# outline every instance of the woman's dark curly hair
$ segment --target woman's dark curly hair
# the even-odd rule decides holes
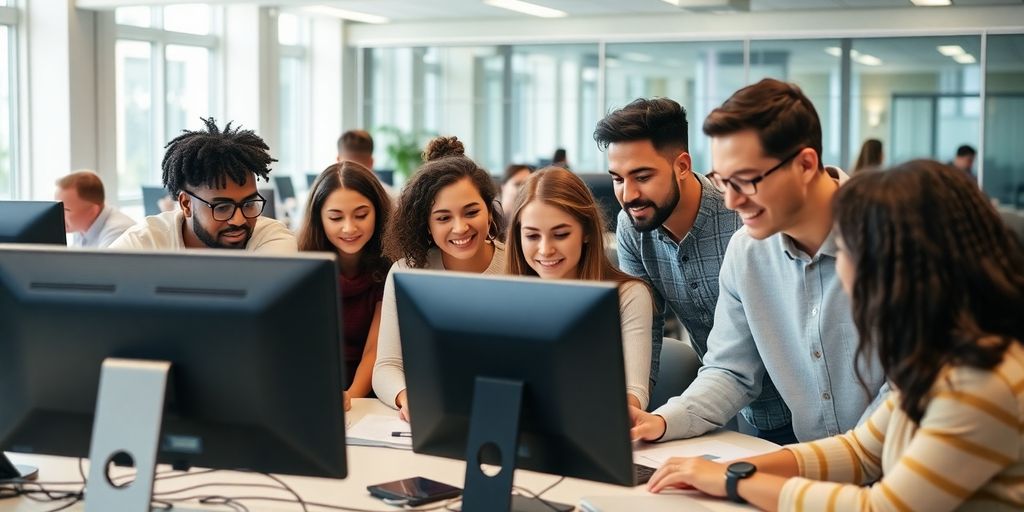
[[[244,185],[251,175],[269,182],[270,164],[278,161],[270,156],[267,144],[251,130],[233,129],[231,121],[220,131],[214,118],[202,118],[206,131],[184,131],[165,146],[166,151],[162,163],[162,178],[165,188],[175,200],[187,186],[200,186],[212,189],[225,188],[228,179],[239,185]]]
[[[478,191],[488,211],[490,227],[488,237],[504,240],[504,219],[497,201],[497,189],[490,174],[466,156],[463,144],[455,137],[436,137],[429,142],[423,154],[424,163],[415,173],[403,189],[394,215],[385,232],[384,243],[384,253],[394,260],[405,259],[411,268],[423,268],[427,262],[427,255],[432,238],[429,232],[430,213],[438,193],[446,187],[467,178]]]
[[[358,163],[347,161],[328,166],[314,181],[307,201],[305,221],[298,233],[298,247],[300,251],[313,251],[336,252],[337,250],[326,235],[321,214],[328,197],[335,191],[343,188],[354,191],[367,198],[374,209],[375,221],[373,234],[361,251],[359,261],[360,271],[370,273],[372,279],[377,282],[383,282],[392,263],[382,252],[382,239],[393,209],[391,199],[373,172]]]
[[[1020,244],[1004,224],[999,215],[968,174],[931,160],[914,160],[885,171],[869,171],[855,175],[839,192],[834,203],[834,214],[845,251],[856,271],[851,293],[854,320],[860,334],[858,359],[877,351],[884,373],[900,393],[899,407],[916,422],[920,422],[928,402],[930,390],[944,367],[951,365],[990,369],[1000,363],[1009,344],[1024,341],[1024,255]]]

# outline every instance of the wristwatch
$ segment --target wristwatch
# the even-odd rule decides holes
[[[728,499],[736,503],[743,504],[748,502],[738,494],[738,484],[739,480],[747,478],[755,474],[757,467],[748,462],[736,462],[729,465],[726,470],[726,491]]]

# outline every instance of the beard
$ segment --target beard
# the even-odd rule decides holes
[[[199,222],[194,221],[192,223],[194,232],[198,239],[210,248],[221,249],[245,249],[249,240],[252,235],[252,230],[248,225],[236,226],[230,226],[214,235],[203,229]],[[243,230],[246,234],[241,244],[225,244],[220,242],[219,238],[221,234],[234,233]]]
[[[680,199],[680,193],[677,184],[673,181],[670,187],[672,191],[670,196],[665,202],[660,205],[646,199],[639,199],[622,205],[635,229],[641,232],[650,232],[660,227],[674,211]],[[632,215],[629,210],[631,208],[640,208],[643,207],[649,207],[653,210],[653,214],[647,219],[642,221],[637,221]]]

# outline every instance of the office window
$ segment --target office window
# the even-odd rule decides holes
[[[502,163],[499,169],[512,162],[540,165],[549,163],[556,149],[565,148],[569,167],[578,172],[600,172],[605,168],[604,157],[597,149],[592,136],[597,121],[599,45],[594,44],[567,44],[563,45],[535,45],[513,46],[511,56],[511,116],[510,131],[506,131],[510,146],[510,160]]]
[[[980,36],[944,36],[935,37],[853,39],[851,49],[852,70],[851,83],[851,146],[853,159],[863,140],[873,138],[882,139],[886,165],[917,158],[931,158],[943,161],[951,160],[958,146],[967,143],[977,148],[980,135]]]
[[[750,42],[749,68],[749,83],[755,83],[764,78],[773,78],[797,84],[814,105],[822,125],[822,160],[827,165],[837,165],[845,169],[849,162],[841,162],[841,81],[840,40],[770,40]],[[856,158],[856,147],[851,158]]]
[[[309,22],[304,18],[288,13],[280,13],[277,18],[278,22],[279,62],[279,103],[278,148],[271,148],[272,152],[279,161],[275,166],[275,170],[298,177],[309,172],[320,172],[309,163],[310,146],[309,126],[310,110],[310,75],[308,55]]]
[[[677,101],[686,109],[689,126],[689,147],[694,168],[700,173],[711,171],[710,147],[701,130],[703,121],[713,108],[717,107],[737,89],[745,85],[744,54],[743,43],[739,41],[721,42],[687,42],[610,44],[606,45],[606,98],[605,111],[622,107],[636,98],[666,97]],[[603,154],[600,160],[602,167],[606,160]]]
[[[1024,209],[1024,146],[1021,142],[1021,135],[1024,131],[1024,35],[988,35],[987,44],[985,131],[983,190],[1004,205],[1013,207],[1019,210]]]
[[[118,23],[115,49],[118,198],[122,200],[135,200],[141,196],[140,185],[159,184],[164,145],[186,129],[195,130],[202,126],[201,117],[218,116],[213,94],[216,71],[216,56],[219,40],[212,32],[215,13],[212,7],[201,5],[184,4],[164,7],[138,7],[118,8],[114,15]]]
[[[0,199],[10,199],[17,196],[17,172],[15,155],[17,146],[16,77],[15,27],[11,25],[0,25]]]

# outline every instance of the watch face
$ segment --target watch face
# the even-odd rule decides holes
[[[749,476],[756,471],[756,466],[748,462],[735,462],[737,463],[730,464],[727,469],[728,472],[742,478]]]

